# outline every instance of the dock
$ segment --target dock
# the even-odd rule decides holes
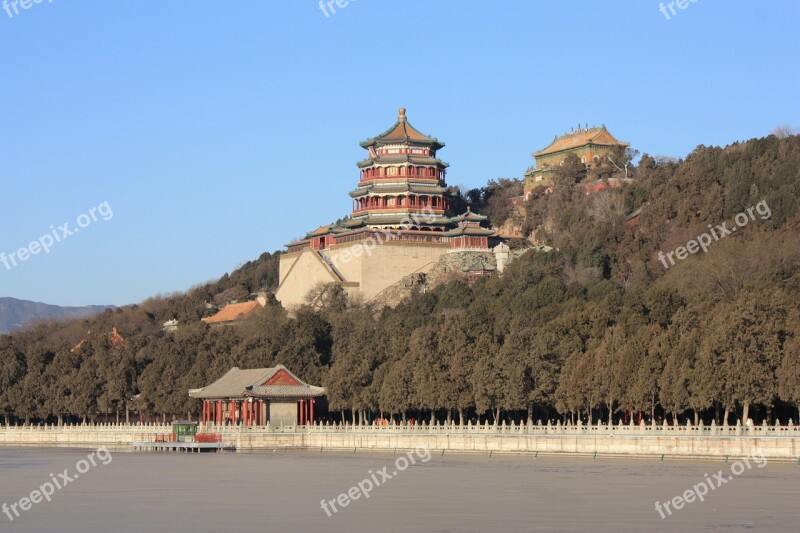
[[[180,452],[195,453],[225,451],[236,451],[236,444],[223,442],[222,436],[218,434],[198,434],[198,423],[193,421],[179,420],[171,423],[172,432],[167,434],[142,435],[137,439],[135,438],[133,444],[134,450],[164,452]]]
[[[235,451],[237,447],[233,444],[228,444],[220,442],[151,442],[137,441],[133,443],[134,450],[143,451],[172,452],[180,452],[195,453],[225,451]]]

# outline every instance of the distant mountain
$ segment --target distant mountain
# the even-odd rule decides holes
[[[101,312],[115,306],[64,307],[6,297],[0,297],[0,334],[6,334],[19,327],[32,321],[44,319],[66,319],[81,318]]]

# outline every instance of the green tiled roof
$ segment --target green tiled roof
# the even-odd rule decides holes
[[[480,227],[466,227],[462,228],[456,228],[451,230],[444,233],[444,236],[450,237],[467,236],[491,236],[497,233],[493,230],[488,229]]]
[[[462,267],[462,272],[487,271],[491,271],[496,270],[496,267],[488,262],[485,258],[480,258],[475,261],[469,266]]]
[[[433,195],[444,194],[447,189],[438,185],[416,184],[411,183],[399,184],[394,183],[388,184],[375,183],[362,187],[350,192],[350,196],[354,198],[363,196],[370,193],[378,195],[383,194],[397,194],[404,193],[429,194]]]
[[[422,134],[407,121],[405,108],[400,108],[398,119],[393,126],[384,132],[377,136],[360,143],[363,148],[367,148],[371,146],[388,144],[403,143],[409,143],[426,145],[431,146],[435,151],[445,146],[444,143],[439,142],[438,139]]]
[[[482,222],[488,220],[488,217],[475,213],[471,211],[467,211],[467,212],[452,218],[451,219],[452,222],[457,223],[462,221],[475,222]]]
[[[364,225],[364,219],[360,218],[354,218],[343,223],[343,227],[348,228],[348,229],[360,227]]]
[[[416,224],[409,214],[401,213],[403,214],[392,214],[384,216],[368,215],[362,219],[365,225],[404,224],[426,226],[446,226],[451,225],[449,218],[438,215],[432,217],[428,216],[424,216],[417,215],[419,220]]]
[[[437,158],[433,157],[425,157],[406,155],[392,155],[388,156],[380,156],[376,158],[368,158],[357,163],[358,168],[365,168],[377,164],[388,164],[386,165],[408,163],[416,165],[437,165],[445,168],[450,167],[448,163],[444,162]]]

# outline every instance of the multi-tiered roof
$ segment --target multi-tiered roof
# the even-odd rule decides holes
[[[435,138],[423,134],[408,122],[405,109],[401,107],[396,123],[384,133],[360,143],[368,152],[368,157],[358,163],[360,178],[357,188],[350,193],[354,201],[354,207],[348,227],[364,226],[382,229],[404,224],[407,228],[441,230],[451,224],[446,215],[448,210],[445,177],[448,164],[438,159],[435,153],[445,145]]]
[[[289,245],[290,251],[298,251],[307,245],[321,250],[337,242],[351,242],[359,232],[391,231],[391,240],[408,240],[455,244],[452,238],[469,237],[483,238],[479,244],[476,240],[458,239],[459,243],[469,243],[469,247],[488,247],[487,238],[496,232],[481,226],[488,224],[486,217],[469,212],[457,217],[452,217],[445,178],[448,165],[437,157],[437,151],[446,145],[434,137],[423,134],[408,122],[405,108],[400,108],[397,121],[384,133],[359,143],[368,152],[367,158],[357,163],[360,175],[356,189],[350,192],[353,203],[353,210],[348,220],[336,225],[324,226],[306,235],[305,239]]]

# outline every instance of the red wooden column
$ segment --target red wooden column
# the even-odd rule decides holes
[[[310,405],[310,409],[309,407],[310,415],[310,424],[313,425],[314,423],[314,405],[315,401],[313,398],[309,400]]]
[[[299,424],[302,425],[304,424],[304,401],[300,399],[299,404]]]
[[[242,424],[245,426],[249,425],[249,413],[248,411],[249,403],[246,399],[242,401],[242,414],[241,412]]]

